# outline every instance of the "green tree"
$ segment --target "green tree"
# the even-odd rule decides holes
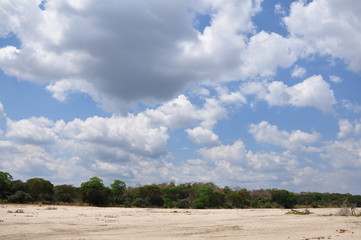
[[[244,208],[250,206],[251,198],[251,196],[248,190],[244,189],[239,189],[241,190],[229,192],[225,197],[226,201],[226,205],[229,206],[237,208]]]
[[[12,192],[13,194],[17,192],[17,191],[21,191],[26,192],[26,186],[24,182],[20,180],[16,180],[12,182]]]
[[[53,188],[54,188],[53,184],[49,181],[45,180],[42,178],[34,178],[30,179],[25,182],[26,190],[32,197],[34,201],[52,201],[53,199]]]
[[[17,191],[15,194],[8,197],[8,201],[12,203],[24,203],[31,202],[32,200],[32,199],[31,195],[25,192],[21,191]]]
[[[200,186],[196,191],[196,198],[192,203],[192,205],[193,207],[198,209],[207,208],[211,206],[211,201],[213,194],[213,190],[212,186],[208,185],[202,185],[204,186]]]
[[[111,193],[110,189],[104,186],[103,180],[97,177],[92,177],[87,181],[82,183],[80,188],[82,200],[92,205],[99,206],[104,206],[108,204],[110,195]]]
[[[111,193],[112,197],[112,202],[115,204],[120,204],[122,202],[123,196],[124,193],[126,189],[126,185],[125,182],[118,180],[114,180],[114,181],[110,186]]]
[[[293,208],[297,203],[297,199],[296,194],[293,193],[286,190],[281,190],[273,189],[272,191],[271,189],[272,201],[273,201],[279,204],[285,208]]]
[[[78,188],[75,187],[71,185],[59,185],[54,187],[54,198],[57,202],[61,202],[68,203],[75,202],[78,198]]]
[[[12,184],[13,179],[11,175],[9,173],[0,171],[0,199],[5,199],[11,194]]]
[[[136,193],[136,197],[139,198],[144,199],[146,203],[147,203],[152,206],[160,207],[163,206],[164,202],[164,201],[162,197],[162,193],[160,187],[156,185],[147,185],[138,187]]]

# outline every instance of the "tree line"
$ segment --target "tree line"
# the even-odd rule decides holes
[[[31,178],[24,182],[20,180],[13,180],[13,178],[9,173],[0,171],[0,202],[7,203],[30,203],[69,204],[103,206],[144,207],[185,208],[194,208],[198,209],[207,208],[281,208],[308,207],[339,207],[345,199],[357,204],[357,207],[361,207],[361,195],[357,195],[334,193],[327,193],[307,192],[295,193],[282,189],[268,189],[248,190],[244,188],[231,188],[227,186],[221,188],[212,183],[190,182],[176,185],[174,182],[158,184],[144,185],[139,185],[136,187],[127,187],[125,182],[116,179],[110,186],[105,186],[103,180],[97,177],[92,177],[88,181],[81,183],[80,187],[76,187],[72,185],[59,185],[55,186],[49,181],[42,178]]]

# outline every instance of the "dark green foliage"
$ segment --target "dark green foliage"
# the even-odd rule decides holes
[[[241,190],[228,192],[225,197],[226,205],[227,207],[236,208],[245,208],[250,206],[251,198],[250,192],[245,189],[239,189]]]
[[[165,201],[164,202],[163,207],[166,208],[171,208],[172,207],[172,203],[171,199],[167,198],[163,200]]]
[[[194,208],[200,209],[210,207],[210,200],[212,196],[213,192],[213,191],[212,187],[207,185],[202,185],[204,186],[200,186],[196,191],[196,199],[193,201],[192,206]]]
[[[70,203],[76,202],[79,198],[79,193],[78,188],[75,187],[71,185],[59,185],[54,187],[54,197],[55,201],[59,202]]]
[[[27,203],[32,201],[33,200],[30,194],[27,193],[22,191],[17,191],[15,194],[8,197],[8,201],[11,203]]]
[[[80,188],[82,201],[86,202],[92,205],[99,206],[104,206],[108,204],[111,193],[110,189],[104,186],[103,180],[97,177],[93,177],[88,180],[90,181],[84,182],[82,183]]]
[[[181,199],[177,201],[176,206],[178,208],[190,208],[191,206],[190,202],[186,199]]]
[[[119,180],[115,180],[110,186],[112,201],[113,204],[118,204],[122,203],[123,199],[123,195],[126,189],[126,185],[125,182]]]
[[[256,208],[292,208],[296,206],[305,207],[340,207],[347,197],[350,203],[355,203],[357,207],[361,207],[361,196],[357,195],[333,193],[325,193],[303,192],[296,194],[286,190],[270,189],[263,189],[248,191],[247,189],[226,187],[220,188],[212,183],[189,182],[177,185],[174,182],[133,187],[127,187],[123,181],[116,180],[108,187],[105,186],[102,179],[97,177],[92,177],[87,181],[82,183],[80,189],[71,185],[59,185],[54,187],[51,182],[40,178],[33,178],[26,181],[25,183],[20,180],[13,181],[11,174],[0,171],[0,200],[15,203],[41,202],[86,203],[92,205],[99,206],[120,205],[128,207],[200,208],[245,208],[249,207]]]
[[[32,197],[34,201],[52,201],[53,199],[53,188],[54,188],[53,184],[49,181],[45,180],[41,178],[34,178],[27,180],[25,183],[26,188],[26,192],[30,194]]]
[[[142,198],[138,198],[134,200],[132,204],[133,206],[138,207],[148,207],[149,205],[149,203],[144,199]]]
[[[0,171],[0,199],[6,199],[11,193],[12,187],[12,183],[13,179],[11,175],[9,173]]]
[[[159,207],[163,206],[164,202],[164,201],[161,194],[161,190],[159,186],[155,185],[144,185],[146,186],[141,186],[137,188],[136,195],[137,198],[140,198],[145,200],[150,206]]]
[[[312,202],[311,205],[312,208],[318,208],[318,206],[317,202]]]
[[[271,189],[272,201],[277,203],[285,208],[293,208],[297,203],[297,201],[296,194],[290,192],[286,190],[281,190],[273,189],[272,191]]]
[[[15,180],[14,182],[13,180],[12,187],[12,192],[13,194],[17,192],[17,191],[21,191],[26,192],[26,186],[24,182],[20,180]]]

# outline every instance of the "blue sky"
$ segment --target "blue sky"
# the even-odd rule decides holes
[[[71,1],[18,0],[0,2],[0,170],[10,172],[14,178],[24,180],[34,177],[42,177],[56,184],[78,184],[93,176],[102,177],[108,185],[115,179],[124,180],[128,185],[158,183],[173,181],[180,183],[192,181],[213,182],[220,186],[245,187],[249,189],[268,188],[282,188],[297,192],[306,191],[353,193],[360,194],[361,168],[361,46],[359,42],[361,34],[361,3],[355,0],[339,1],[334,0],[292,1],[281,0],[263,1],[259,0],[143,1],[113,1],[101,2],[93,0]]]

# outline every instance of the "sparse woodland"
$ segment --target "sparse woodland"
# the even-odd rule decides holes
[[[51,182],[41,178],[32,178],[24,182],[20,180],[13,180],[11,174],[0,171],[0,201],[4,203],[30,203],[63,204],[106,206],[139,207],[187,208],[280,208],[309,207],[315,208],[320,207],[340,207],[346,199],[356,207],[361,207],[361,195],[357,195],[333,193],[326,193],[308,192],[294,193],[286,190],[276,189],[267,189],[249,190],[242,188],[219,187],[212,183],[191,182],[180,184],[175,184],[174,182],[158,184],[142,185],[135,187],[127,187],[125,182],[116,179],[110,186],[105,186],[102,179],[94,176],[87,181],[82,183],[79,188],[71,185],[60,185],[54,186]]]

